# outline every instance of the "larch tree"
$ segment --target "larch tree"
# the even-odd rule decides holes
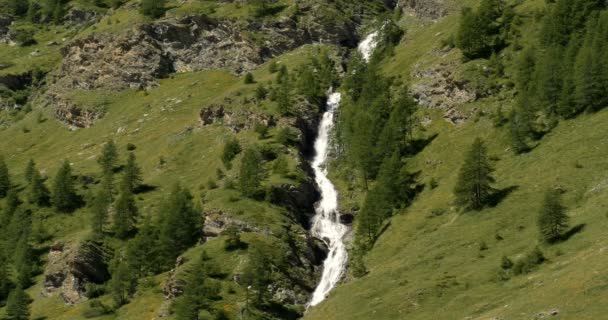
[[[538,225],[542,240],[549,242],[553,242],[559,240],[563,233],[568,227],[569,216],[566,213],[566,209],[562,204],[560,191],[554,188],[551,188],[546,191],[542,206],[538,218]]]
[[[55,176],[52,192],[52,203],[57,210],[61,212],[69,212],[75,209],[78,205],[78,198],[73,181],[72,170],[69,161],[65,160]]]
[[[4,157],[0,156],[0,198],[2,198],[6,197],[8,193],[11,188],[11,181],[9,171],[4,159]]]
[[[465,209],[480,210],[486,205],[493,191],[492,184],[496,181],[492,175],[494,170],[487,155],[487,149],[482,140],[478,137],[473,143],[470,149],[466,154],[464,163],[460,170],[454,193],[456,197],[456,203]]]
[[[247,197],[253,197],[258,193],[263,179],[265,175],[262,156],[258,150],[254,148],[251,148],[246,150],[242,159],[241,166],[239,173],[239,188],[242,194]]]

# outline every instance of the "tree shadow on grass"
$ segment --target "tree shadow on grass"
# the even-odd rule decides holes
[[[427,138],[420,139],[416,139],[412,140],[409,147],[408,148],[407,152],[413,155],[415,155],[419,153],[425,149],[433,141],[438,137],[438,134],[436,133]]]
[[[585,223],[581,223],[583,224],[579,224],[573,227],[569,230],[560,236],[557,242],[564,242],[568,240],[573,236],[581,232],[585,229],[586,225]]]
[[[496,190],[489,196],[488,201],[488,205],[491,207],[495,207],[501,203],[507,196],[518,189],[519,189],[519,186],[510,186],[505,188]]]
[[[135,194],[141,194],[148,193],[154,191],[159,188],[157,186],[145,184],[140,184],[142,185],[137,186],[134,191]]]

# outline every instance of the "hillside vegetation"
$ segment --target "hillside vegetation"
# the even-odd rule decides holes
[[[0,0],[0,319],[178,319],[601,319],[606,313],[608,246],[608,117],[608,9],[605,0],[498,0],[302,1],[30,0]],[[308,230],[319,195],[309,162],[329,88],[341,93],[328,171],[339,192],[340,221],[351,226],[346,240],[350,256],[342,280],[323,303],[307,308],[328,252],[326,239],[316,239]],[[357,43],[375,30],[375,48],[369,60],[357,52]]]

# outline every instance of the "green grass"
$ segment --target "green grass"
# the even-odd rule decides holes
[[[560,319],[599,319],[607,310],[601,299],[607,294],[608,278],[604,270],[608,260],[604,252],[608,246],[608,237],[605,231],[608,226],[608,188],[601,188],[608,180],[608,141],[602,123],[608,122],[608,111],[561,123],[538,147],[528,154],[515,157],[507,147],[504,132],[493,128],[487,119],[454,128],[436,116],[430,133],[438,133],[436,140],[410,162],[412,172],[421,170],[420,181],[428,182],[433,177],[440,183],[436,189],[426,189],[410,208],[392,218],[389,226],[365,259],[370,273],[363,278],[350,281],[335,289],[328,300],[307,314],[307,319],[367,319],[373,317],[381,319],[460,319],[471,316],[475,319],[486,319],[498,316],[506,318],[531,318],[535,313],[560,308]],[[500,160],[495,162],[498,188],[518,187],[496,207],[477,212],[461,213],[453,207],[452,191],[464,151],[477,135],[489,143],[490,154]],[[536,220],[545,188],[561,185],[566,191],[565,199],[572,226],[586,224],[585,229],[567,241],[553,246],[539,244]],[[531,274],[514,277],[506,282],[496,280],[501,258],[504,254],[514,259],[528,252],[538,243],[550,261]],[[447,211],[443,216],[431,218],[431,210],[444,207]],[[489,250],[480,252],[478,244],[483,241],[488,244]],[[499,234],[504,240],[496,240],[495,234]]]
[[[54,119],[51,109],[37,108],[27,114],[16,116],[13,124],[0,130],[0,147],[13,177],[13,182],[20,187],[25,186],[23,171],[28,160],[33,158],[44,175],[49,176],[48,186],[63,159],[69,159],[76,175],[99,178],[99,166],[96,159],[106,141],[112,138],[118,145],[121,164],[126,158],[126,145],[131,142],[137,146],[134,152],[142,169],[145,184],[156,187],[153,191],[137,195],[141,216],[154,216],[158,214],[158,204],[174,183],[179,183],[193,191],[196,201],[202,203],[205,213],[221,212],[260,228],[279,234],[285,225],[294,225],[284,209],[265,202],[243,198],[238,191],[222,188],[223,181],[218,180],[216,170],[221,169],[229,177],[237,177],[241,155],[235,159],[231,170],[226,169],[219,158],[225,141],[236,136],[244,148],[257,144],[273,144],[276,130],[270,130],[268,139],[260,140],[253,130],[245,130],[235,134],[222,124],[215,124],[203,127],[199,126],[199,110],[211,104],[223,103],[229,111],[245,110],[258,114],[277,115],[275,103],[267,101],[258,105],[252,102],[243,103],[244,98],[251,100],[256,84],[246,85],[243,80],[224,71],[214,70],[201,72],[176,74],[160,81],[159,87],[144,91],[125,90],[121,92],[91,91],[78,90],[71,92],[69,98],[81,108],[103,108],[106,114],[90,128],[72,131],[64,124]],[[45,230],[53,237],[43,245],[49,245],[58,241],[78,242],[90,236],[90,213],[88,208],[82,208],[71,214],[56,214],[51,208],[36,210],[34,221],[44,221]],[[168,274],[162,274],[155,278],[156,286],[139,290],[131,303],[121,308],[115,313],[98,319],[154,319],[164,300],[160,289]],[[59,297],[43,298],[40,294],[43,278],[39,276],[34,287],[28,290],[34,301],[31,306],[33,317],[46,317],[50,319],[81,319],[83,311],[89,307],[87,303],[71,306],[65,306]],[[186,256],[206,250],[220,265],[228,276],[241,269],[246,261],[246,251],[225,253],[221,237],[194,248]],[[222,281],[223,298],[216,306],[234,314],[244,299],[245,292],[229,276]],[[307,60],[321,46],[309,45],[275,59],[280,64],[285,64],[291,69]],[[297,184],[296,180],[270,172],[266,185]],[[266,64],[254,72],[256,82],[265,84],[273,79]],[[266,235],[243,234],[244,241],[277,241]],[[294,174],[299,160],[289,156],[290,174]],[[220,188],[210,190],[206,183],[211,179],[217,180]],[[105,295],[101,300],[110,305],[112,300]],[[80,189],[85,198],[90,191]],[[125,244],[114,241],[113,245],[120,247]],[[297,155],[297,151],[292,149],[289,154]],[[230,98],[233,102],[228,104],[224,98]],[[166,163],[160,165],[161,156]]]

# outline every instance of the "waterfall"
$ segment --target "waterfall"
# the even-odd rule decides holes
[[[315,181],[320,191],[321,198],[316,207],[311,230],[312,235],[324,241],[327,245],[329,250],[328,255],[323,264],[323,271],[321,279],[314,292],[309,305],[313,306],[322,302],[341,279],[348,259],[348,254],[343,239],[349,228],[339,221],[338,202],[338,195],[335,187],[328,177],[327,165],[329,149],[332,143],[331,135],[334,124],[335,111],[339,106],[341,99],[341,93],[331,93],[328,98],[326,111],[323,115],[319,126],[317,139],[314,144],[315,156],[311,164],[315,175]],[[377,44],[378,31],[368,35],[358,48],[367,62]]]
[[[378,38],[379,32],[375,31],[366,36],[366,38],[359,44],[358,49],[361,54],[363,58],[368,63],[370,59],[374,49],[375,49],[378,43]]]
[[[316,154],[313,160],[312,165],[315,175],[315,180],[320,190],[321,198],[317,205],[311,232],[316,237],[325,241],[329,249],[328,255],[323,265],[323,272],[321,280],[313,294],[310,304],[312,307],[324,300],[327,295],[340,279],[342,275],[348,257],[346,248],[343,242],[343,238],[348,230],[346,226],[340,223],[338,209],[338,197],[337,192],[334,186],[327,176],[327,160],[329,148],[331,144],[331,133],[334,123],[334,116],[336,108],[338,107],[341,99],[341,93],[334,93],[329,96],[327,104],[327,110],[323,115],[319,128],[319,133],[314,145]]]

